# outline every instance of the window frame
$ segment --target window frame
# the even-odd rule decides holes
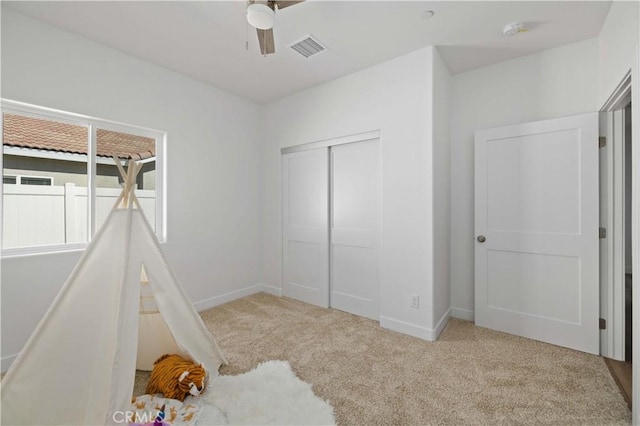
[[[6,174],[8,175],[3,174],[3,185],[4,183],[4,178],[7,177],[12,177],[16,179],[16,181],[15,185],[33,185],[35,184],[24,183],[22,182],[23,178],[32,179],[40,179],[43,181],[48,180],[49,184],[43,185],[44,186],[54,186],[54,178],[49,176],[38,176],[22,175],[20,174],[16,175]]]
[[[3,181],[3,185],[6,184],[4,181],[6,178],[10,178],[10,177],[14,178],[15,182],[13,183],[7,183],[9,184],[13,184],[15,185],[19,184],[19,175],[14,175],[6,174],[8,175],[3,174]]]
[[[87,228],[88,242],[12,248],[3,248],[3,229],[4,213],[3,209],[4,185],[0,193],[0,258],[5,258],[38,254],[56,253],[81,250],[86,248],[97,231],[96,227],[95,206],[97,159],[96,155],[97,135],[97,128],[156,139],[156,154],[155,158],[156,180],[156,227],[155,232],[158,239],[161,243],[166,242],[166,168],[165,157],[167,137],[167,132],[65,111],[30,104],[4,98],[0,98],[0,128],[3,128],[4,113],[14,114],[39,119],[51,120],[73,125],[86,127],[88,140],[86,159],[87,163]],[[4,146],[3,136],[4,132],[0,132],[0,144],[3,148],[0,158],[0,169],[4,170]]]

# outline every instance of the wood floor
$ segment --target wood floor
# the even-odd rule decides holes
[[[625,285],[625,361],[616,361],[605,357],[605,362],[607,365],[630,409],[632,408],[632,343],[632,306],[631,302],[632,298],[632,274],[626,274]]]
[[[618,361],[604,357],[606,363],[624,398],[630,410],[632,409],[632,366],[631,362]]]
[[[625,277],[625,361],[630,362],[632,361],[632,325],[633,327],[632,318],[632,284],[633,282],[631,274],[626,274]]]

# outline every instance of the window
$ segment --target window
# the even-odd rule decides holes
[[[29,185],[38,185],[53,186],[53,177],[26,176],[4,175],[3,178],[3,183],[6,184]]]
[[[134,161],[144,164],[137,179],[136,193],[146,217],[160,239],[164,237],[162,177],[163,149],[166,137],[164,132],[58,111],[2,99],[3,190],[2,195],[2,256],[64,250],[83,247],[105,220],[121,190],[122,180],[113,159],[115,155],[124,166]]]

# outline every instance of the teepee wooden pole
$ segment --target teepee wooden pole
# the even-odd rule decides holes
[[[134,184],[134,173],[137,168],[136,162],[131,163],[130,159],[127,171],[127,177],[124,192],[125,192],[124,197],[124,207],[127,208],[129,207],[131,202],[130,197]]]
[[[132,204],[137,208],[141,210],[142,208],[140,203],[135,194],[135,188],[137,176],[143,167],[143,164],[135,162],[134,160],[129,160],[126,172],[119,159],[115,154],[112,157],[124,182],[123,188],[116,201],[113,208],[119,208],[121,203],[123,208],[127,208]]]
[[[143,166],[143,164],[141,163],[134,163],[134,169],[135,169],[133,173],[132,180],[132,185],[136,185],[133,182],[136,182],[137,177]],[[130,198],[136,208],[142,210],[142,208],[136,195],[135,196],[135,191],[131,190],[130,194]]]
[[[115,155],[112,156],[115,164],[116,165],[123,180],[123,181],[126,180],[126,173],[123,167],[119,158]]]
[[[119,206],[123,198],[124,194],[124,192],[121,192],[116,200],[115,205],[114,203],[113,209],[117,209]]]

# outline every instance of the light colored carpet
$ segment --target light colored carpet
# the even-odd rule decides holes
[[[221,368],[221,374],[234,375],[249,371],[261,362],[275,359],[288,360],[299,378],[312,384],[315,394],[333,404],[338,425],[543,425],[599,425],[630,424],[631,414],[602,358],[477,327],[466,321],[452,319],[437,342],[430,342],[382,329],[376,322],[335,310],[320,308],[289,299],[260,293],[202,312],[203,318],[214,334],[230,364]],[[135,394],[143,392],[148,376],[140,372]]]

